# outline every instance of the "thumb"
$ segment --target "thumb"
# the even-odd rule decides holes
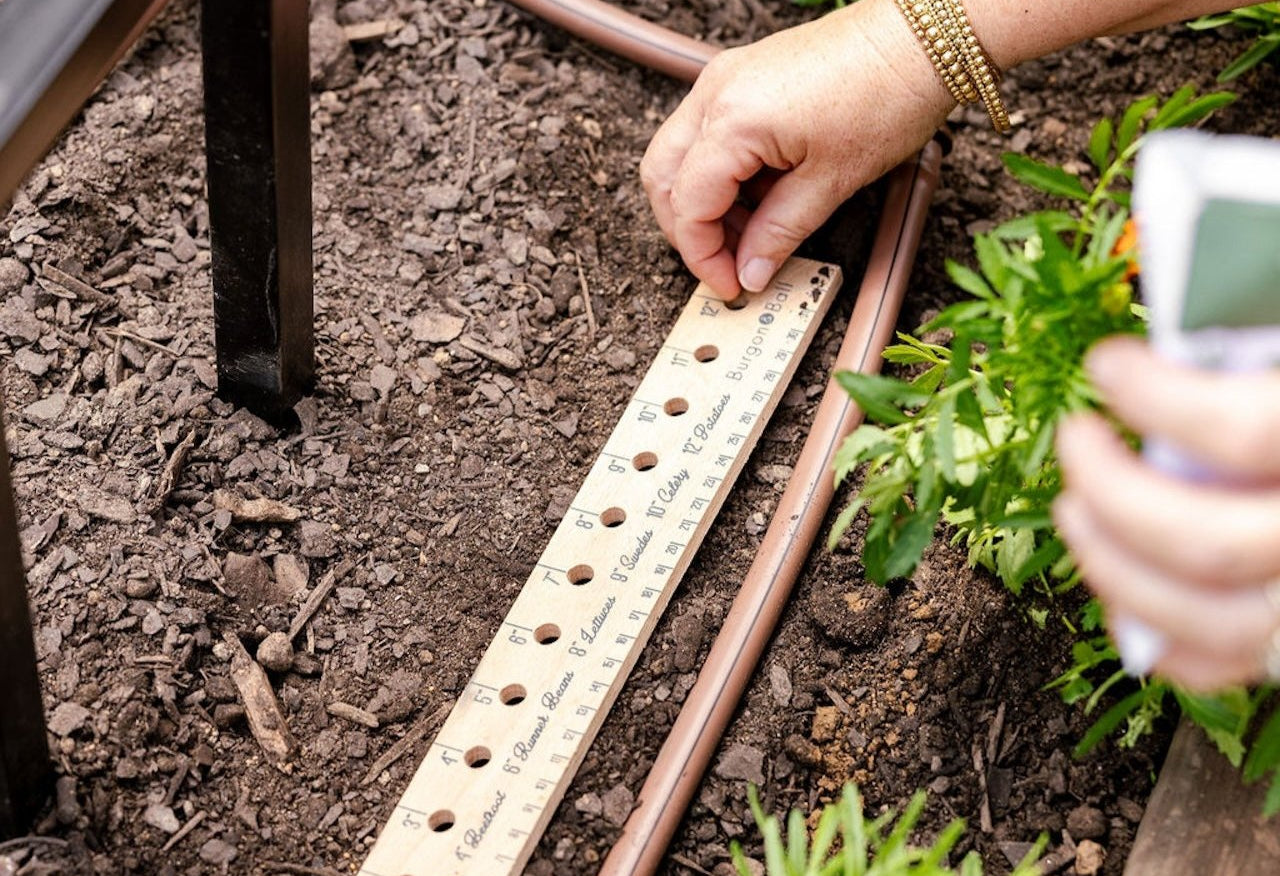
[[[762,291],[783,263],[807,237],[819,228],[844,199],[835,186],[803,175],[800,171],[791,171],[777,180],[751,216],[742,232],[736,254],[736,265],[740,284],[748,291]]]

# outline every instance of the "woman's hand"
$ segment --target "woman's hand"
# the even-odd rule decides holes
[[[1224,477],[1219,484],[1195,483],[1163,473],[1132,452],[1100,416],[1083,414],[1064,423],[1059,432],[1058,447],[1066,485],[1054,508],[1054,517],[1086,580],[1112,615],[1135,617],[1166,637],[1170,645],[1154,667],[1160,674],[1191,688],[1205,690],[1260,680],[1279,662],[1280,628],[1280,374],[1237,375],[1199,371],[1168,362],[1135,338],[1105,340],[1090,355],[1086,364],[1111,413],[1139,434],[1170,443]]]
[[[894,166],[926,142],[954,104],[892,0],[862,0],[856,4],[748,46],[723,52],[706,67],[688,96],[656,134],[641,164],[641,177],[662,229],[692,272],[724,298],[734,298],[741,288],[762,290],[779,266],[847,197]]]

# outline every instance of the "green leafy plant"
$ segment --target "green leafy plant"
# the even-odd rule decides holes
[[[870,517],[862,548],[866,575],[879,583],[911,574],[941,521],[968,550],[969,564],[992,570],[1013,593],[1027,595],[1027,613],[1043,624],[1060,594],[1079,582],[1078,574],[1051,522],[1050,507],[1062,484],[1052,444],[1058,423],[1071,412],[1097,406],[1097,397],[1081,367],[1086,350],[1105,335],[1144,332],[1143,309],[1131,300],[1133,264],[1124,239],[1133,161],[1147,132],[1197,123],[1236,97],[1227,91],[1200,96],[1188,85],[1163,102],[1152,96],[1135,102],[1117,119],[1103,119],[1093,129],[1088,146],[1090,185],[1080,175],[1014,153],[1003,156],[1007,169],[1023,184],[1066,201],[1068,208],[1023,215],[974,238],[978,270],[949,261],[948,276],[972,297],[948,307],[913,335],[902,334],[884,356],[911,375],[906,378],[840,373],[835,377],[872,420],[845,441],[835,459],[838,482],[865,467],[864,484],[834,525],[829,541],[832,547],[861,511]],[[1192,695],[1160,680],[1144,680],[1101,713],[1076,750],[1080,754],[1115,732],[1129,745],[1152,728],[1172,697],[1249,780],[1271,777],[1267,812],[1280,812],[1280,710],[1263,719],[1272,689],[1223,691],[1213,696]],[[1076,614],[1058,616],[1077,635],[1071,668],[1051,685],[1092,714],[1119,684],[1130,685],[1104,632],[1101,608],[1091,600]]]
[[[1218,76],[1218,82],[1231,81],[1256,66],[1275,52],[1280,49],[1280,3],[1274,0],[1213,15],[1205,16],[1189,23],[1189,27],[1196,30],[1206,30],[1232,25],[1248,33],[1256,33],[1257,37],[1253,44],[1225,68]]]
[[[778,817],[764,814],[755,786],[749,788],[750,807],[763,839],[767,876],[982,876],[982,862],[975,851],[966,855],[956,871],[946,861],[965,830],[963,819],[953,820],[929,847],[919,848],[909,842],[924,809],[927,797],[923,791],[916,792],[900,818],[892,810],[870,821],[865,817],[862,799],[855,785],[846,785],[839,800],[823,808],[811,838],[801,811],[792,809],[788,817],[785,837]],[[1040,872],[1035,865],[1048,841],[1043,834],[1013,871],[1013,876],[1034,876]],[[739,842],[731,845],[734,864],[740,876],[752,876]]]
[[[913,336],[904,334],[884,354],[889,361],[918,372],[911,380],[842,372],[836,378],[877,425],[863,425],[844,443],[835,461],[838,482],[865,463],[869,472],[858,496],[837,521],[830,538],[833,545],[863,507],[872,518],[862,551],[868,577],[880,582],[912,572],[940,519],[952,524],[969,548],[971,563],[991,569],[1017,594],[1030,580],[1049,588],[1052,581],[1074,583],[1074,571],[1050,523],[1049,507],[1061,484],[1052,446],[1056,425],[1070,412],[1096,405],[1096,397],[1081,368],[1086,349],[1107,334],[1143,332],[1142,309],[1132,305],[1131,254],[1116,250],[1128,217],[1127,183],[1144,132],[1195,123],[1236,97],[1227,92],[1198,96],[1186,86],[1161,105],[1155,96],[1136,101],[1118,120],[1103,119],[1092,132],[1087,152],[1097,174],[1090,189],[1078,175],[1012,152],[1003,156],[1006,167],[1021,183],[1069,201],[1071,208],[1024,215],[974,238],[979,271],[948,261],[948,275],[973,298],[950,306]],[[927,342],[929,333],[950,334],[950,342]]]

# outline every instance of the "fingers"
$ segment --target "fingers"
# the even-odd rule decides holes
[[[757,292],[764,288],[782,264],[808,236],[818,229],[850,193],[829,180],[825,183],[810,176],[803,165],[776,180],[762,199],[743,232],[736,254],[738,280],[744,289]]]
[[[1158,355],[1139,339],[1126,337],[1107,340],[1093,348],[1086,362],[1091,378],[1101,391],[1110,410],[1125,423],[1146,437],[1156,436],[1185,451],[1210,468],[1228,474],[1256,480],[1280,481],[1280,377],[1274,372],[1243,374],[1205,371],[1180,365]]]
[[[640,178],[660,227],[669,240],[673,239],[675,214],[671,204],[671,192],[681,164],[688,150],[699,135],[701,112],[699,103],[691,94],[665,122],[651,141],[640,164]]]
[[[1235,685],[1263,680],[1263,672],[1257,655],[1231,657],[1227,658],[1194,650],[1183,646],[1173,646],[1157,662],[1154,668],[1155,672],[1194,692],[1209,693]]]
[[[733,298],[739,293],[739,288],[733,250],[727,245],[725,219],[737,200],[742,183],[752,178],[763,166],[763,161],[742,139],[722,136],[703,136],[692,144],[684,156],[672,188],[669,202],[673,217],[673,232],[671,238],[690,270],[722,297]]]
[[[1089,415],[1070,418],[1059,427],[1058,451],[1070,494],[1086,506],[1090,515],[1109,536],[1147,564],[1168,574],[1221,588],[1256,585],[1259,581],[1280,577],[1280,490],[1233,489],[1183,481],[1156,470],[1133,453],[1100,417]]]
[[[1202,654],[1231,666],[1258,666],[1259,657],[1278,619],[1261,586],[1224,592],[1204,589],[1179,579],[1145,562],[1112,536],[1081,498],[1068,491],[1063,493],[1054,505],[1054,520],[1088,583],[1111,613],[1132,616],[1168,636],[1175,648]]]

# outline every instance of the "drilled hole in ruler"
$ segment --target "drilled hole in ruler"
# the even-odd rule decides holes
[[[469,767],[478,769],[489,763],[492,757],[491,751],[487,747],[481,746],[476,746],[468,750],[464,755],[464,761]]]
[[[519,704],[524,701],[527,696],[527,690],[523,685],[517,684],[511,684],[506,686],[501,690],[499,695],[502,703],[509,706],[514,706]]]
[[[561,633],[560,629],[556,624],[550,623],[539,626],[534,632],[535,639],[541,644],[548,645],[555,643],[560,637]]]
[[[687,412],[689,408],[689,404],[686,399],[678,397],[673,397],[663,404],[665,413],[671,416],[678,416]]]
[[[626,513],[622,508],[616,507],[611,507],[602,512],[601,517],[602,524],[607,527],[615,527],[620,525],[626,520]]]
[[[646,451],[638,454],[633,458],[633,464],[636,469],[640,471],[646,471],[652,469],[657,465],[658,459],[657,455],[652,452]]]
[[[580,564],[574,566],[568,570],[567,575],[569,582],[574,585],[585,585],[593,579],[594,575],[594,570],[590,565],[584,564]]]
[[[454,826],[456,819],[454,813],[445,809],[434,812],[428,819],[428,825],[433,832],[443,832],[447,831]]]
[[[713,361],[719,356],[719,350],[715,345],[707,344],[699,347],[694,351],[694,356],[697,361],[705,363]]]
[[[747,305],[747,296],[744,294],[739,294],[736,298],[725,302],[725,307],[730,310],[739,310],[743,308]]]

